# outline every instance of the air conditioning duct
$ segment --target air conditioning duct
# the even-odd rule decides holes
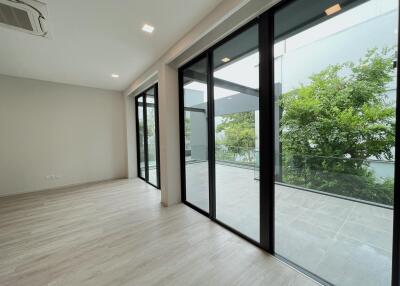
[[[10,28],[29,33],[35,35],[45,37],[49,36],[47,21],[47,13],[46,4],[35,0],[0,0],[0,26]]]

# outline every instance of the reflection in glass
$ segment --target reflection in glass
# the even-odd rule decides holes
[[[334,285],[391,285],[394,157],[395,138],[394,133],[396,90],[395,52],[397,48],[397,0],[341,1],[341,12],[330,16],[312,11],[324,11],[332,1],[317,1],[311,5],[309,1],[297,0],[275,13],[275,99],[279,130],[275,137],[276,154],[275,187],[275,252]],[[298,14],[298,10],[305,2],[309,3],[307,13]],[[346,2],[354,2],[347,7]]]
[[[255,25],[216,49],[213,54],[214,70],[214,102],[215,146],[216,204],[216,218],[222,222],[255,240],[259,242],[259,178],[258,174],[259,126],[259,85],[258,81],[259,65],[258,40],[258,26]]]
[[[209,188],[208,147],[207,102],[207,70],[206,59],[202,59],[184,70],[183,72],[184,90],[184,127],[185,149],[186,194],[186,201],[208,212],[209,210]]]

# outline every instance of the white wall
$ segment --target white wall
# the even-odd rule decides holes
[[[27,192],[69,185],[127,177],[125,109],[123,95],[119,92],[11,77],[0,75],[0,196]],[[48,175],[57,175],[59,179],[47,179]]]
[[[178,74],[177,70],[167,65],[163,65],[159,71],[158,95],[159,105],[159,119],[160,141],[160,160],[161,182],[161,201],[164,206],[169,206],[181,202],[180,160],[179,114],[179,95]]]
[[[135,106],[135,102],[134,97],[127,97],[123,96],[125,103],[126,125],[127,143],[127,152],[126,156],[127,160],[127,174],[128,178],[134,178],[138,177],[137,162],[137,152],[136,129],[136,123],[135,119],[136,117]]]

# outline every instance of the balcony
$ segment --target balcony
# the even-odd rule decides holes
[[[339,281],[339,285],[390,285],[391,261],[393,211],[391,206],[362,200],[357,198],[344,196],[277,182],[275,186],[275,248],[278,254],[312,272],[317,273],[327,281]],[[259,183],[256,165],[237,162],[231,158],[231,160],[217,160],[216,169],[216,192],[217,218],[223,222],[255,240],[259,240]],[[207,162],[193,161],[188,163],[186,168],[187,182],[187,196],[191,198],[192,203],[203,208],[208,208],[208,197],[204,191],[207,187],[204,180],[199,179],[202,175],[207,176]],[[394,167],[392,162],[377,161],[372,163],[381,164],[391,174]],[[224,158],[221,153],[216,152],[217,159]],[[257,154],[255,152],[252,158],[256,161]],[[189,178],[198,178],[193,180]]]

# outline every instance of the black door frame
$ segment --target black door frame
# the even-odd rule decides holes
[[[395,157],[394,196],[394,202],[393,225],[393,236],[392,259],[392,286],[400,286],[400,79],[399,56],[399,52],[397,52],[397,67],[396,108],[396,132],[395,153]],[[398,17],[397,29],[399,32],[400,26],[400,14]],[[400,43],[400,34],[397,32],[398,48]],[[398,7],[400,7],[400,0],[398,2]]]
[[[135,97],[135,113],[136,131],[137,161],[137,174],[139,178],[146,181],[146,166],[144,172],[144,176],[143,176],[141,168],[141,164],[140,139],[141,141],[140,134],[139,113],[139,98],[142,98],[143,118],[143,135],[144,137],[146,125],[144,113],[145,112],[144,103],[144,99],[143,95],[138,95],[140,96]],[[143,140],[143,148],[144,162],[146,162],[146,152],[145,143]]]
[[[275,243],[274,238],[275,220],[274,216],[275,198],[274,186],[275,182],[274,141],[270,139],[274,137],[275,128],[274,109],[274,56],[273,52],[274,40],[274,16],[277,11],[297,0],[282,0],[282,1],[226,37],[222,40],[188,62],[179,68],[179,108],[180,142],[181,190],[181,197],[183,203],[196,210],[222,226],[294,267],[324,285],[331,285],[331,283],[288,260],[276,254],[274,247]],[[260,243],[216,219],[215,214],[215,165],[214,134],[214,116],[213,71],[212,55],[214,50],[236,36],[253,26],[258,24],[259,36],[259,52],[260,56],[259,77],[259,111],[260,129],[260,152]],[[186,201],[185,147],[184,130],[184,106],[183,71],[203,58],[207,59],[208,123],[209,133],[208,143],[209,175],[209,213]],[[395,157],[399,159],[395,161],[394,197],[392,266],[392,286],[400,286],[400,72],[397,67],[396,134]],[[400,16],[397,29],[400,30]],[[400,43],[400,36],[398,32],[398,46]],[[399,63],[399,54],[397,54],[397,63]]]
[[[158,82],[145,90],[135,97],[135,111],[136,129],[137,163],[137,174],[139,178],[158,189],[160,189],[161,183],[160,168],[159,133],[159,121],[158,98]],[[149,175],[148,152],[148,143],[147,116],[147,92],[152,89],[154,89],[154,101],[155,119],[156,153],[156,162],[157,186],[149,181]],[[143,131],[144,153],[145,171],[144,178],[142,175],[140,163],[141,159],[140,150],[140,142],[139,119],[139,105],[143,105]],[[143,99],[141,103],[139,103],[139,98]]]
[[[228,41],[259,23],[259,17],[253,20],[229,35],[224,39],[214,45],[206,51],[197,56],[179,68],[178,72],[179,90],[179,114],[180,136],[180,149],[181,183],[181,199],[183,203],[201,213],[217,223],[227,229],[257,246],[261,248],[261,243],[251,238],[221,221],[216,218],[216,212],[215,199],[216,195],[215,188],[215,148],[214,143],[215,139],[214,128],[214,100],[213,77],[213,59],[212,55],[214,50]],[[194,64],[205,59],[207,63],[207,115],[208,137],[209,187],[209,212],[207,212],[186,200],[186,180],[185,157],[185,137],[184,130],[185,126],[184,109],[184,91],[183,87],[184,77],[184,70]],[[260,170],[261,168],[261,161],[260,163]],[[260,133],[262,132],[260,128]]]

